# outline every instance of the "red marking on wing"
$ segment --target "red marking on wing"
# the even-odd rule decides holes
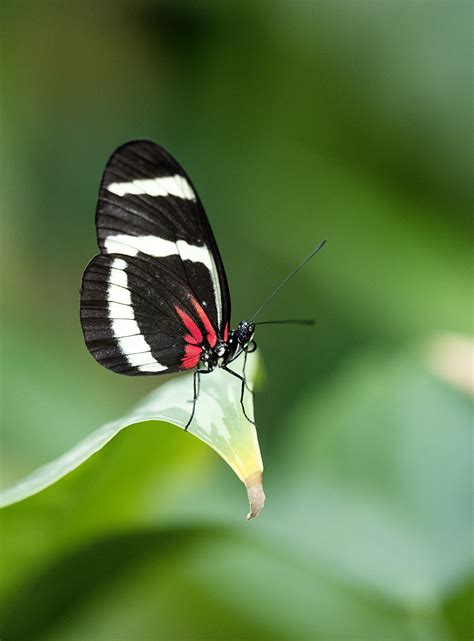
[[[190,334],[186,335],[184,338],[186,342],[194,345],[198,345],[202,344],[203,340],[203,336],[201,331],[199,328],[189,315],[177,306],[174,307],[176,311],[180,317]]]
[[[185,369],[191,369],[195,367],[199,361],[202,351],[200,346],[203,341],[203,336],[200,329],[189,315],[177,306],[175,306],[175,310],[183,322],[189,333],[184,336],[184,340],[186,341],[185,352],[181,362],[181,367]]]
[[[193,297],[192,301],[197,313],[198,313],[200,319],[204,326],[207,333],[207,339],[211,347],[214,347],[217,341],[217,337],[216,332],[211,323],[207,315],[201,305]]]
[[[227,342],[229,333],[229,326],[227,322],[224,329],[223,341]]]
[[[202,351],[200,347],[196,345],[190,344],[185,345],[185,354],[181,362],[181,366],[186,369],[191,369],[195,367],[199,361]]]

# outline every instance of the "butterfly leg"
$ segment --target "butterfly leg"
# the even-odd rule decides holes
[[[242,369],[243,375],[244,380],[245,378],[245,386],[248,391],[252,393],[253,389],[248,385],[245,373],[248,355],[249,354],[254,352],[257,348],[257,343],[253,340],[245,347],[241,347],[237,353],[227,364],[231,363],[239,357],[244,352],[244,360]]]
[[[242,376],[236,372],[232,370],[226,366],[223,366],[223,369],[241,381],[241,391],[240,402],[244,416],[249,422],[255,425],[255,423],[248,415],[245,409],[244,402],[244,394],[246,385],[246,381],[245,376]]]
[[[188,429],[194,417],[196,406],[197,401],[199,396],[200,388],[200,374],[207,374],[211,372],[208,370],[202,370],[196,369],[193,376],[193,392],[194,390],[193,398],[193,402],[192,400],[193,405],[190,417],[185,427],[184,426],[184,431],[188,431]]]
[[[248,354],[246,350],[245,352],[242,370],[242,375],[244,379],[246,388],[249,392],[253,392],[253,391],[249,386],[247,383],[246,375],[245,373],[247,361]]]
[[[256,343],[253,339],[247,346],[243,348],[244,353],[245,351],[243,366],[242,370],[244,379],[245,379],[245,386],[249,392],[253,393],[253,389],[248,386],[247,382],[246,375],[245,373],[248,355],[249,354],[255,352],[257,348],[257,344]]]

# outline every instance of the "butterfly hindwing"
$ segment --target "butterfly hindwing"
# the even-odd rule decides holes
[[[203,310],[184,281],[161,269],[158,263],[154,265],[137,257],[99,255],[93,259],[84,273],[81,292],[81,321],[87,346],[96,360],[106,367],[120,373],[132,375],[168,373],[192,368],[198,363],[202,343],[215,344],[217,337]]]
[[[81,291],[81,321],[86,344],[96,360],[109,369],[128,375],[143,375],[167,373],[193,368],[198,363],[203,345],[214,346],[217,340],[227,338],[230,309],[230,300],[224,269],[207,217],[191,182],[177,162],[162,147],[147,141],[137,141],[122,146],[111,157],[103,175],[96,216],[97,235],[101,254],[92,260],[84,273]]]

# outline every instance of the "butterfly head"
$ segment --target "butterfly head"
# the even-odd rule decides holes
[[[255,329],[255,325],[253,323],[246,321],[239,321],[238,327],[236,331],[237,339],[240,345],[243,346],[247,345],[252,340],[254,333]]]

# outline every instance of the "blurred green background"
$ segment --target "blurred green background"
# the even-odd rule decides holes
[[[251,315],[267,293],[322,237],[330,242],[266,310],[265,318],[316,317],[316,328],[261,328],[257,336],[267,381],[256,397],[257,425],[264,462],[267,505],[259,519],[246,524],[244,489],[228,467],[202,443],[170,426],[141,425],[120,434],[111,444],[56,486],[2,512],[1,638],[5,640],[236,640],[307,641],[332,639],[448,641],[471,638],[470,401],[463,387],[470,365],[466,344],[448,336],[470,333],[471,149],[471,4],[462,2],[246,2],[236,3],[82,2],[2,2],[0,13],[1,132],[2,354],[2,485],[9,485],[66,450],[103,423],[119,416],[163,379],[131,379],[114,375],[95,364],[84,346],[79,322],[78,293],[82,270],[96,252],[94,214],[100,174],[109,155],[121,142],[142,137],[154,139],[171,151],[188,171],[204,202],[226,265],[232,295],[234,323]]]

